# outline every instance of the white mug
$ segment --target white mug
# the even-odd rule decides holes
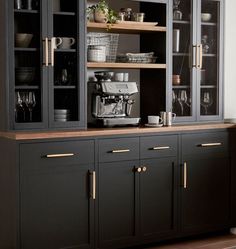
[[[161,118],[158,116],[148,116],[148,124],[155,125],[161,124],[163,122],[162,118]]]
[[[114,76],[115,81],[124,81],[124,73],[115,73],[115,78]]]
[[[72,37],[56,37],[55,40],[55,47],[53,48],[58,49],[56,48],[63,49],[70,49],[72,45],[76,44],[75,43],[75,39]]]

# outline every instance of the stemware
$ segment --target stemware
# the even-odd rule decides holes
[[[204,91],[206,92],[203,92],[201,99],[201,104],[204,108],[205,112],[205,115],[208,115],[208,109],[213,103],[213,99],[211,93],[208,91]]]
[[[173,3],[173,19],[176,20],[182,20],[182,13],[179,8],[180,2],[180,0],[174,0]]]
[[[30,115],[30,122],[32,122],[32,116],[33,108],[35,107],[36,103],[35,93],[30,91],[31,92],[25,93],[25,101],[24,99],[25,104],[29,111]]]
[[[184,104],[189,104],[187,103],[188,99],[186,90],[181,90],[180,92],[179,90],[178,97],[178,101],[180,105],[181,109],[181,114],[183,117],[184,113]]]
[[[25,111],[23,105],[23,101],[22,96],[21,96],[19,91],[18,90],[15,94],[15,121],[18,122],[19,122],[19,119],[18,114],[20,110],[20,108],[23,112],[23,121],[25,121]]]

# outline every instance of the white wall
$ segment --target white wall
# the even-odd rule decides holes
[[[236,119],[236,26],[235,28],[236,22],[236,0],[225,0],[226,9],[225,10],[225,119]]]

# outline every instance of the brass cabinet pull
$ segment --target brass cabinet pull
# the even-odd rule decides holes
[[[113,150],[110,152],[115,153],[125,153],[130,152],[130,149],[119,149],[117,150]]]
[[[47,67],[49,65],[49,61],[48,52],[49,51],[48,48],[48,39],[47,36],[44,40],[43,38],[43,65]]]
[[[54,37],[49,40],[49,45],[50,49],[49,47],[50,53],[50,59],[49,66],[50,64],[53,68],[54,66],[54,55],[55,41],[55,37]]]
[[[199,46],[199,69],[202,69],[203,61],[203,47],[201,43]]]
[[[142,166],[142,171],[145,172],[147,171],[147,167],[145,165],[143,168]]]
[[[183,185],[184,189],[187,189],[187,164],[188,163],[184,162],[184,172],[183,181]]]
[[[195,44],[192,48],[193,49],[192,53],[192,57],[191,57],[193,62],[192,63],[192,68],[195,68],[193,67],[197,68],[198,58],[197,59],[198,55],[198,48]]]
[[[221,142],[217,142],[215,143],[206,143],[200,144],[200,147],[211,147],[218,146],[222,146],[222,143]]]
[[[74,153],[67,153],[63,154],[49,154],[44,157],[48,158],[57,158],[70,157],[74,156]]]
[[[96,198],[96,173],[94,170],[92,173],[92,199],[95,200]]]
[[[135,169],[136,172],[141,173],[142,172],[142,168],[140,167],[139,167]]]
[[[170,149],[170,146],[159,146],[151,148],[151,150],[163,150]]]

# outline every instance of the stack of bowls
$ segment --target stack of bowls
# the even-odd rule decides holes
[[[28,48],[30,44],[33,37],[33,34],[21,33],[16,33],[15,36],[15,46],[17,47]]]
[[[33,67],[19,67],[17,68],[16,68],[15,72],[16,72],[15,76],[17,84],[18,83],[24,84],[28,84],[32,82],[35,78],[35,68]]]
[[[69,109],[55,109],[54,112],[54,121],[59,122],[65,122],[70,120],[71,114]]]

